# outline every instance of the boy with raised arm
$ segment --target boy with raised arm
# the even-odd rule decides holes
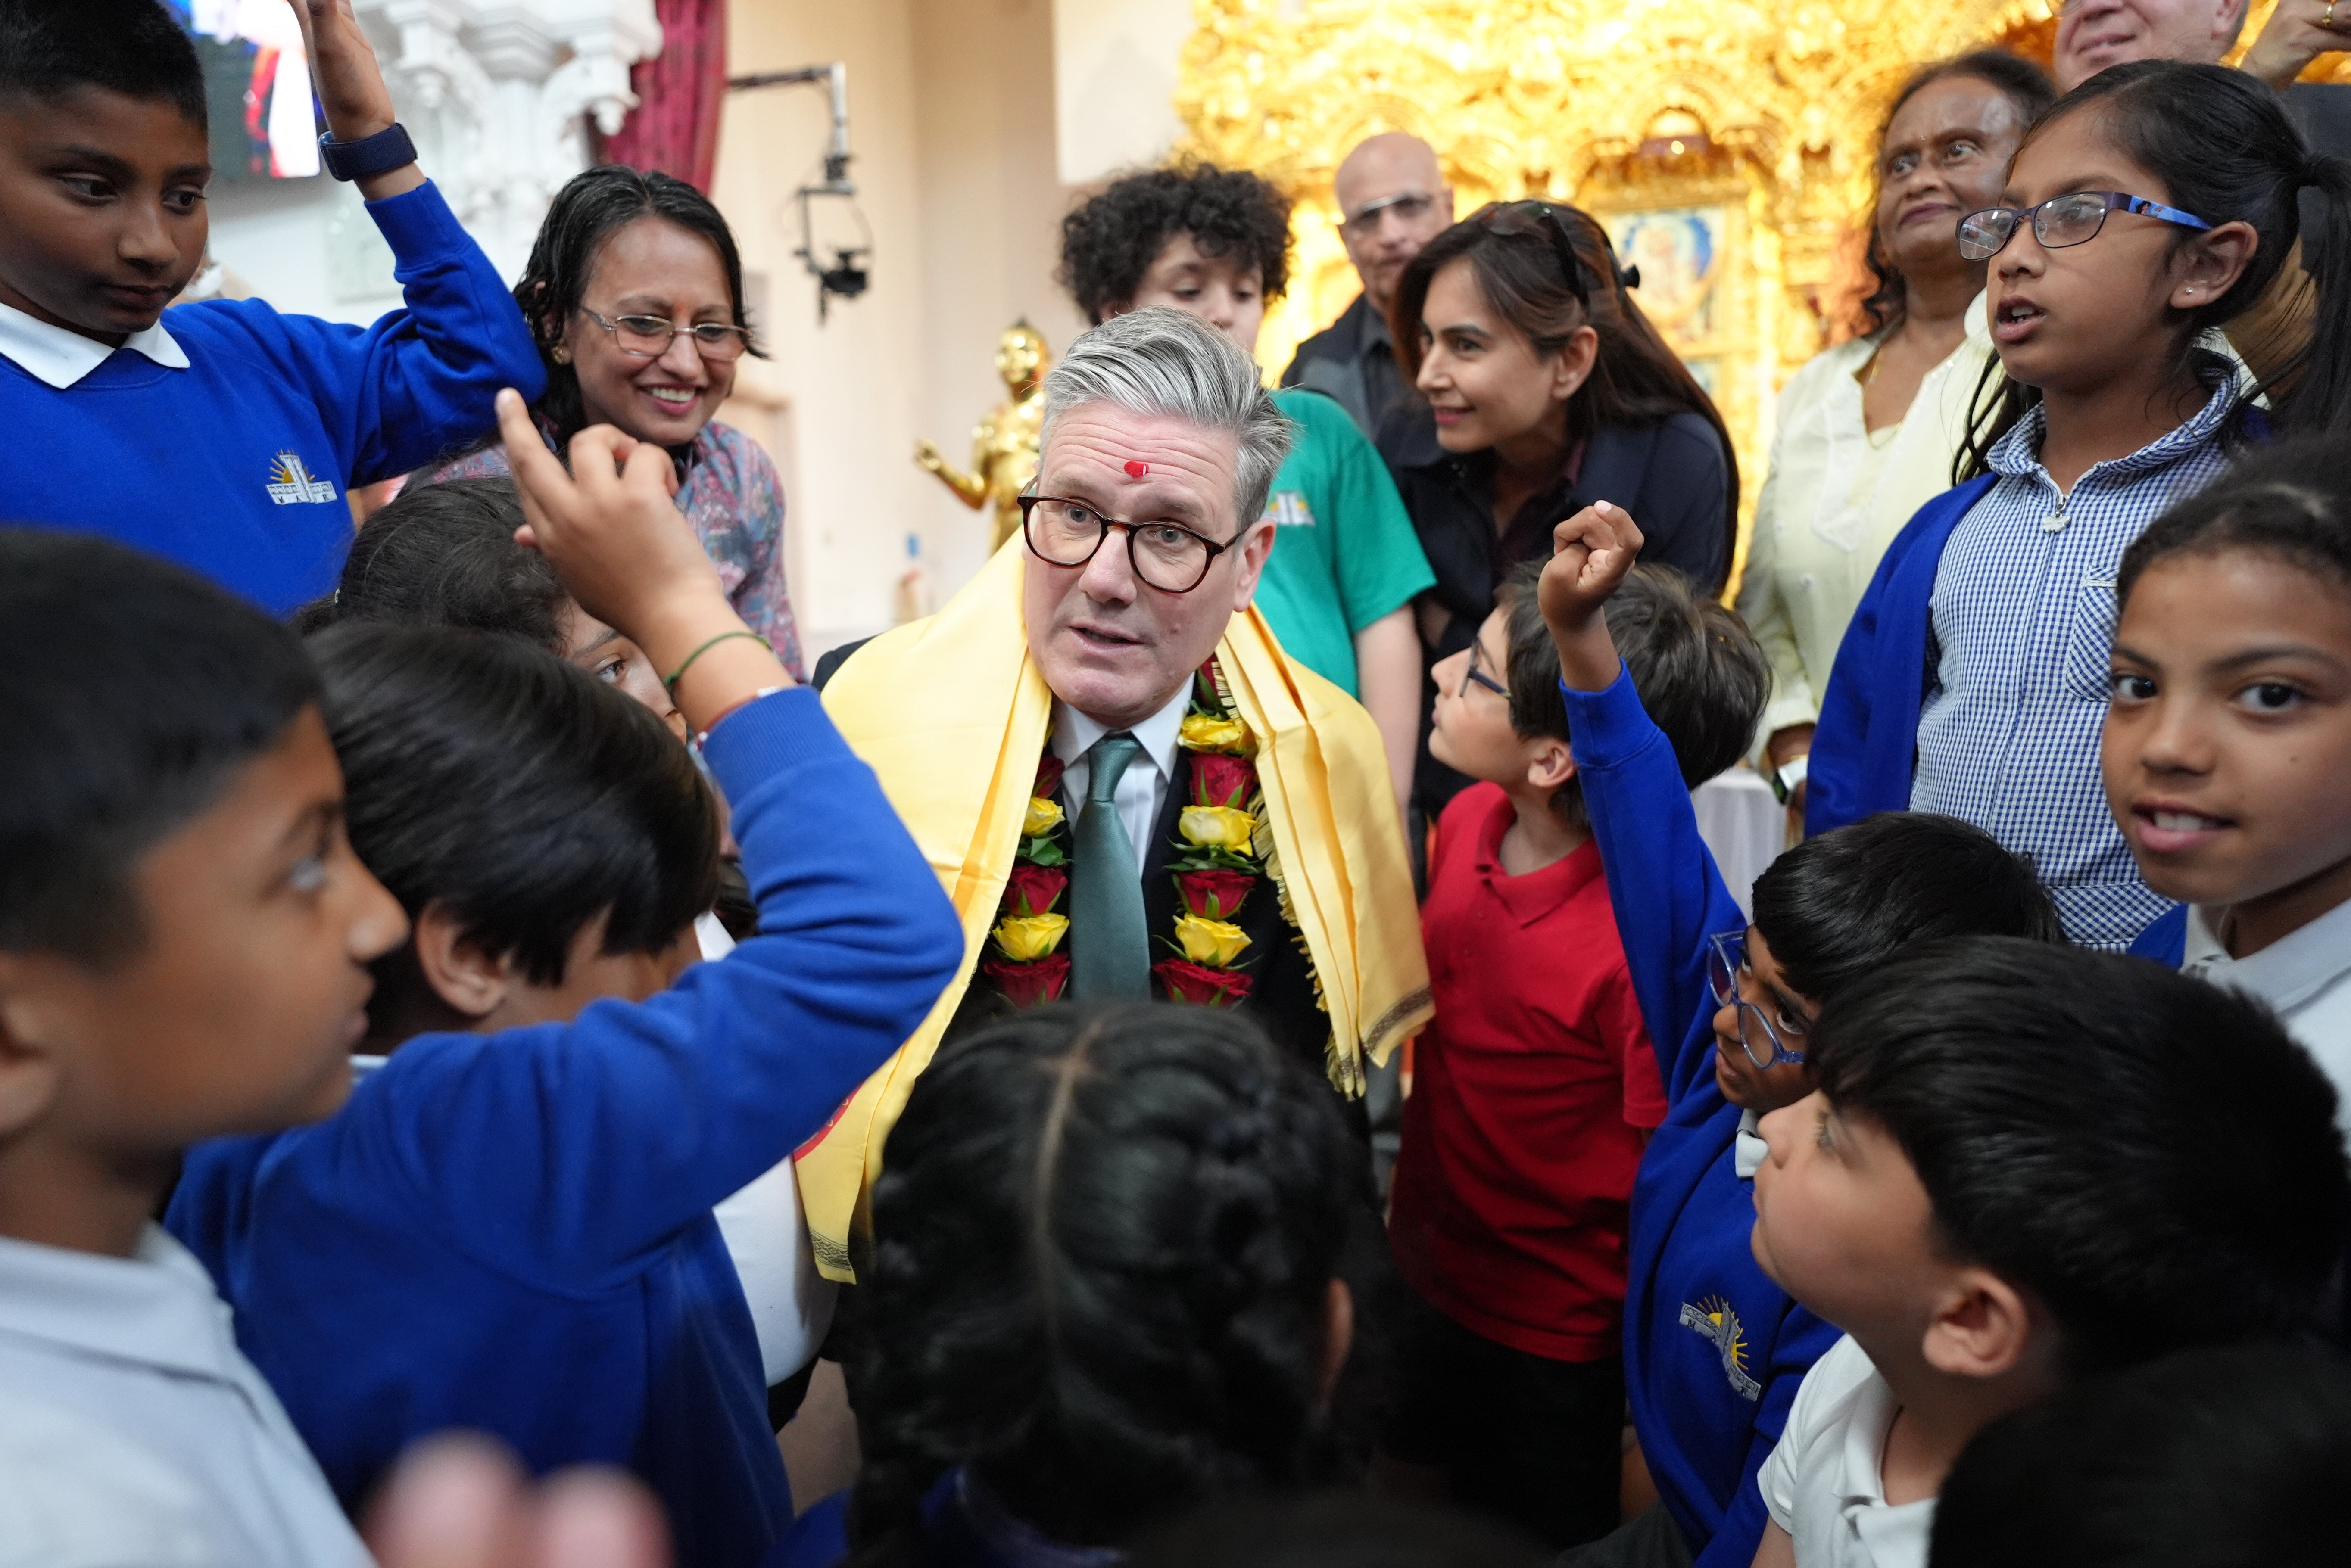
[[[371,1041],[388,1054],[334,1121],[288,1136],[213,1144],[193,1152],[168,1219],[238,1307],[240,1340],[275,1384],[343,1501],[358,1508],[413,1438],[454,1425],[499,1436],[537,1472],[585,1461],[629,1467],[663,1499],[684,1563],[749,1568],[793,1518],[750,1316],[711,1209],[805,1141],[926,1012],[962,954],[962,934],[928,865],[818,704],[742,622],[667,489],[668,454],[598,426],[574,438],[571,474],[530,435],[519,398],[501,400],[532,535],[584,611],[626,633],[665,676],[728,803],[760,929],[723,960],[679,971],[716,871],[716,818],[683,747],[645,708],[541,649],[455,629],[356,625],[321,637],[329,728],[353,780],[353,843],[411,910],[414,938],[384,962]],[[506,832],[547,845],[537,864],[485,887],[467,864]],[[590,837],[601,857],[565,847],[565,826]]]

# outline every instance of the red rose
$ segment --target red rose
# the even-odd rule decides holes
[[[1066,888],[1069,877],[1064,870],[1029,863],[1017,863],[1010,871],[1006,896],[1006,911],[1019,918],[1050,913]]]
[[[1255,876],[1232,869],[1210,868],[1177,873],[1176,879],[1186,909],[1191,914],[1212,919],[1230,920],[1255,887]]]
[[[1031,793],[1033,797],[1051,798],[1060,786],[1064,770],[1064,765],[1061,759],[1049,752],[1041,758]]]
[[[1152,971],[1164,984],[1170,999],[1212,1006],[1232,1006],[1247,997],[1252,983],[1248,974],[1230,970],[1214,970],[1183,960],[1167,960],[1153,965]]]
[[[1253,762],[1243,756],[1204,752],[1192,754],[1192,805],[1246,809],[1256,784],[1256,771]]]
[[[1071,961],[1065,952],[1057,952],[1031,962],[1019,963],[994,958],[984,961],[981,968],[1015,1006],[1027,1007],[1059,1000],[1067,989]]]

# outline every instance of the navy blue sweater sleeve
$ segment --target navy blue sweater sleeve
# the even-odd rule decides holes
[[[217,302],[202,306],[229,345],[308,391],[335,446],[348,485],[360,485],[417,468],[439,454],[475,441],[495,424],[494,397],[509,385],[535,402],[544,389],[543,366],[521,312],[491,263],[430,182],[367,206],[392,249],[407,305],[366,327],[277,312],[258,301]]]
[[[767,696],[723,722],[705,751],[727,800],[759,916],[758,931],[723,960],[692,967],[674,987],[643,1002],[593,1002],[575,1020],[479,1035],[435,1034],[405,1043],[345,1110],[347,1154],[403,1193],[435,1231],[483,1264],[538,1282],[597,1287],[640,1266],[644,1257],[806,1140],[919,1023],[962,961],[963,930],[931,867],[889,805],[870,769],[849,751],[810,690]]]
[[[1840,644],[1829,680],[1820,698],[1820,711],[1810,750],[1806,781],[1805,824],[1807,836],[1815,836],[1868,815],[1865,755],[1870,739],[1880,624],[1886,614],[1889,582],[1905,556],[1906,538],[1899,536],[1882,558]]]
[[[1598,694],[1562,687],[1572,746],[1634,985],[1670,1100],[1710,1074],[1711,1010],[1706,981],[1707,937],[1724,930],[1743,930],[1746,921],[1698,834],[1696,815],[1670,742],[1646,712],[1629,676],[1621,667],[1614,682]]]

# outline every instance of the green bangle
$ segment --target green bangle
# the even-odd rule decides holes
[[[695,649],[674,672],[665,678],[663,683],[674,699],[677,685],[693,665],[705,652],[720,643],[734,639],[748,639],[758,641],[772,653],[772,646],[756,633],[747,628],[737,628],[715,636]]]

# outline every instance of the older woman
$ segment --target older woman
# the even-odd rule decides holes
[[[1818,704],[1845,629],[1886,545],[1923,502],[1946,488],[1991,343],[1981,301],[1985,265],[1960,256],[1955,234],[1961,216],[1997,203],[2007,165],[2027,127],[2053,99],[2052,85],[2035,66],[1991,49],[1930,65],[1913,75],[1896,98],[1881,136],[1869,263],[1878,286],[1861,308],[1871,330],[1813,358],[1782,391],[1768,474],[1759,500],[1738,607],[1772,659],[1775,691],[1760,727],[1760,764],[1792,791],[1800,790]]]

